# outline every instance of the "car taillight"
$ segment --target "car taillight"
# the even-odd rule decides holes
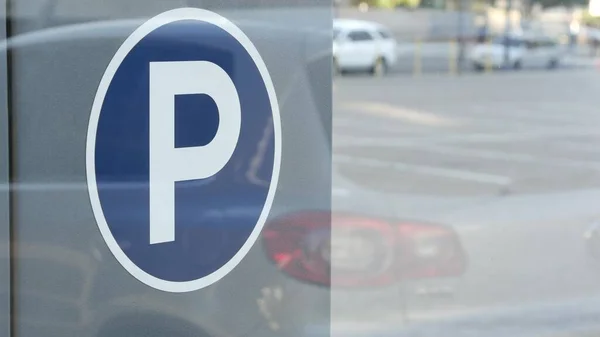
[[[313,213],[299,213],[285,216],[268,223],[262,233],[265,249],[268,255],[279,268],[288,274],[298,279],[323,284],[329,284],[329,267],[324,256],[329,254],[327,244],[330,239],[330,214],[326,212],[315,212]]]
[[[461,275],[466,270],[466,257],[461,245],[458,237],[454,231],[446,227],[437,225],[414,223],[401,223],[396,228],[396,236],[397,238],[395,271],[397,279],[409,279],[456,276]]]
[[[347,286],[378,286],[392,284],[404,278],[437,277],[462,273],[464,266],[464,257],[458,240],[454,232],[446,227],[431,225],[399,224],[374,218],[344,213],[314,212],[303,212],[281,217],[268,223],[263,233],[263,242],[269,258],[285,273],[299,280],[324,285]]]

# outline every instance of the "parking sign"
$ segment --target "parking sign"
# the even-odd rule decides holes
[[[143,283],[160,290],[172,292],[187,292],[205,287],[221,279],[241,261],[257,239],[269,213],[278,180],[281,153],[281,128],[277,99],[266,65],[248,37],[231,22],[219,15],[205,10],[185,8],[165,12],[147,21],[131,34],[117,51],[107,68],[97,90],[90,117],[86,148],[87,183],[93,211],[100,231],[111,252],[125,269]],[[258,159],[267,170],[262,181],[252,184],[239,182],[245,175],[239,171],[239,163]],[[267,134],[274,140],[267,147],[260,142]],[[236,211],[241,215],[224,219],[223,214]]]

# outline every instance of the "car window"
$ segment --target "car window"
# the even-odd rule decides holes
[[[361,30],[356,30],[358,31],[353,31],[348,34],[348,38],[352,41],[358,42],[361,41],[366,41],[373,40],[373,38],[371,34],[367,31]]]
[[[504,37],[498,37],[493,40],[493,44],[502,45],[508,44],[509,46],[514,47],[518,47],[522,46],[525,42],[521,39],[517,38],[508,38],[508,39]]]
[[[537,42],[537,45],[540,47],[554,47],[558,44],[557,43],[554,39],[548,38],[544,39],[542,39]]]
[[[540,42],[539,40],[531,39],[530,40],[526,40],[524,41],[524,45],[529,49],[531,49],[536,48],[540,46]]]
[[[558,44],[551,38],[542,37],[540,38],[532,38],[528,39],[525,41],[526,47],[530,49],[535,48],[547,48],[556,46]]]

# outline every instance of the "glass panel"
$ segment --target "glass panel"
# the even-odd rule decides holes
[[[320,1],[213,0],[209,1],[146,0],[72,1],[15,0],[12,7],[11,70],[12,127],[15,182],[16,256],[15,323],[17,337],[135,337],[300,336],[315,330],[330,335],[329,258],[331,182],[331,5]],[[172,12],[166,18],[177,19],[153,30],[132,46],[120,66],[111,68],[117,51],[133,32],[158,13],[188,6],[204,9]],[[155,179],[156,175],[187,171],[183,176]],[[95,95],[105,88],[99,83],[109,83],[102,100]],[[111,80],[105,82],[107,68],[115,70]],[[226,149],[232,150],[230,157],[221,162]],[[171,196],[167,202],[149,203]],[[155,131],[170,133],[157,138]]]
[[[600,144],[600,29],[600,19],[587,12],[587,2],[577,9],[567,2],[477,1],[440,1],[440,9],[420,8],[417,1],[412,10],[391,8],[399,4],[409,7],[410,1],[359,1],[340,7],[336,18],[356,28],[381,25],[391,31],[395,40],[334,50],[336,68],[333,96],[333,199],[331,262],[332,266],[332,335],[338,337],[354,336],[425,337],[600,337]],[[526,48],[521,40],[536,42],[534,46],[549,46],[550,38],[560,41],[555,48]],[[517,48],[504,48],[504,35],[511,36],[507,44]]]

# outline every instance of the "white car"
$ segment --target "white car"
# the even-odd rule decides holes
[[[516,69],[520,69],[523,67],[537,67],[556,68],[560,62],[562,54],[561,49],[555,40],[551,38],[543,36],[512,36],[508,38],[508,65],[505,61],[505,44],[506,38],[499,37],[486,44],[479,44],[473,47],[470,57],[472,64],[476,70],[483,70],[487,67],[494,68],[510,67]]]
[[[397,58],[397,43],[390,31],[385,27],[379,24],[360,20],[340,19],[335,19],[333,25],[333,56],[334,68],[335,72],[360,70],[365,71],[369,71],[373,74],[379,76],[385,74],[389,69],[395,65]]]

